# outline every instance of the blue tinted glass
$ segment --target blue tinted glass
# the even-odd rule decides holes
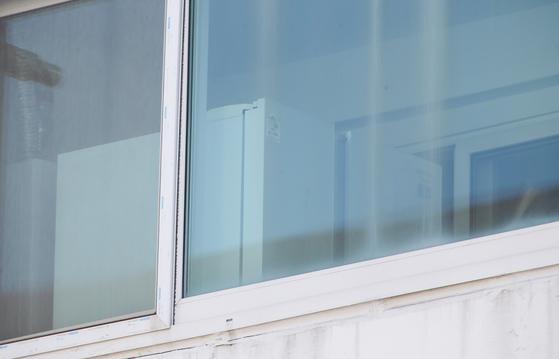
[[[480,1],[451,0],[445,1],[355,0],[351,1],[199,0],[194,15],[192,130],[190,227],[187,239],[186,296],[382,257],[544,223],[559,220],[559,175],[555,169],[559,139],[559,2],[550,0]]]

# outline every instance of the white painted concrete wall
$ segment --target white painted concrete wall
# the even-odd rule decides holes
[[[430,358],[461,358],[559,358],[559,265],[550,267],[371,302],[252,327],[158,345],[100,357],[108,359],[138,357],[158,359],[293,359]]]

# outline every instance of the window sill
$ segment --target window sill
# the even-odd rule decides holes
[[[450,244],[300,275],[197,296],[180,300],[175,307],[175,324],[180,324],[187,332],[182,335],[193,337],[256,325],[385,298],[458,284],[559,264],[559,222],[552,223]]]
[[[109,341],[104,341],[42,354],[40,358],[76,358],[91,357],[112,354],[116,357],[130,357],[131,350],[136,355],[158,352],[156,346],[163,345],[165,349],[174,348],[180,341],[218,333],[335,309],[401,295],[422,292],[433,289],[547,267],[559,264],[559,222],[552,223],[402,254],[295,276],[182,299],[175,305],[175,322],[170,329],[147,332]],[[489,282],[479,282],[473,286],[457,286],[450,290],[443,290],[442,295],[447,296],[457,292],[476,290],[487,286]],[[207,337],[193,341],[203,346]],[[554,266],[553,273],[559,270]]]

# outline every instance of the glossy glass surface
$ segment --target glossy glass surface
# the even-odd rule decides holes
[[[70,3],[0,20],[0,152],[0,341],[15,338],[155,310],[155,288],[163,46],[165,0],[95,0]]]
[[[559,2],[550,0],[512,1],[486,0],[411,1],[377,0],[235,0],[198,0],[194,12],[191,180],[185,292],[188,296],[449,243],[559,220],[559,157]]]

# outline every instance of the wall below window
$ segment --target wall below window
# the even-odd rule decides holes
[[[103,356],[109,358],[206,359],[273,359],[416,358],[559,358],[559,291],[559,265],[549,267],[365,303],[247,328],[227,331],[202,337],[180,340]],[[119,339],[106,344],[105,348],[120,346],[120,341],[149,342],[158,333],[151,333],[142,338]],[[46,357],[64,357],[65,352],[48,353]],[[177,325],[166,332],[179,331],[181,326]],[[88,347],[82,347],[77,350],[85,355]]]

